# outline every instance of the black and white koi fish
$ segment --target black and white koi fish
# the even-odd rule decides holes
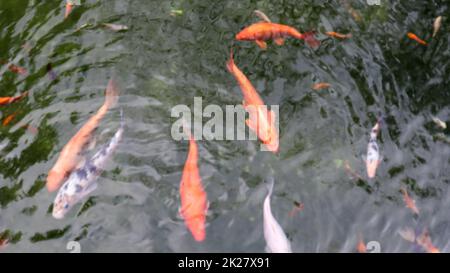
[[[55,219],[62,219],[69,210],[76,204],[92,192],[97,188],[96,180],[101,173],[105,164],[118,145],[122,137],[124,129],[124,122],[123,113],[121,109],[121,122],[120,127],[110,141],[110,142],[105,145],[96,153],[95,153],[91,159],[87,160],[74,171],[73,171],[68,179],[60,189],[54,201],[52,214]]]
[[[367,155],[365,159],[367,172],[368,177],[371,178],[375,177],[377,169],[382,160],[382,157],[380,157],[379,152],[379,148],[377,143],[377,139],[378,133],[380,129],[381,119],[379,119],[376,124],[372,129],[370,135],[370,139],[368,145],[367,151]]]
[[[264,204],[263,214],[264,222],[264,236],[267,244],[266,251],[272,253],[292,253],[291,246],[289,241],[282,228],[276,220],[272,214],[271,210],[270,199],[273,189],[274,182],[273,178],[269,180],[268,189],[268,194],[265,199]]]

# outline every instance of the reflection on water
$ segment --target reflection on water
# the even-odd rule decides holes
[[[28,91],[28,95],[13,103],[1,106],[0,147],[0,246],[7,240],[3,252],[67,252],[68,241],[79,241],[83,252],[263,252],[265,245],[262,223],[262,206],[266,191],[263,179],[273,173],[276,187],[271,198],[272,212],[286,233],[294,252],[355,252],[359,240],[380,242],[382,252],[421,252],[397,232],[408,227],[419,233],[427,228],[434,245],[444,252],[449,251],[450,168],[450,131],[433,122],[433,116],[447,123],[450,119],[450,64],[448,3],[439,0],[390,2],[382,1],[380,6],[368,5],[366,1],[224,1],[103,1],[85,0],[64,20],[64,1],[5,0],[0,2],[0,97],[14,97]],[[179,215],[179,184],[188,149],[188,142],[171,139],[171,108],[181,103],[193,107],[193,96],[202,97],[203,104],[236,105],[242,102],[241,90],[224,66],[233,46],[236,62],[269,105],[280,105],[280,154],[259,152],[259,141],[199,141],[199,167],[209,204],[206,241],[198,243],[192,238]],[[127,126],[123,140],[98,181],[98,189],[60,221],[51,216],[54,195],[45,190],[47,172],[54,164],[62,148],[102,103],[107,80],[115,76],[122,88],[119,104],[124,110]],[[252,13],[256,9],[264,11],[272,21],[297,27],[300,31],[316,30],[322,45],[315,51],[300,40],[288,39],[282,47],[268,41],[268,50],[262,51],[252,42],[236,42],[234,37],[242,28],[260,20]],[[384,118],[378,141],[383,159],[374,179],[367,179],[364,160],[370,131],[379,116]],[[97,132],[97,145],[107,143],[118,126],[118,107],[106,114]],[[402,187],[415,200],[420,212],[417,216],[404,206]],[[441,31],[432,39],[434,18],[443,14]],[[332,31],[352,34],[351,38],[341,39],[325,35]],[[408,38],[408,31],[429,42],[426,47]],[[104,23],[128,26],[128,30],[118,31],[105,27]],[[10,64],[26,69],[26,74],[10,70]],[[330,87],[314,90],[314,83],[329,83]],[[304,207],[292,216],[291,211],[301,203]]]

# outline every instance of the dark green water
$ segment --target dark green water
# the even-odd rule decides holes
[[[262,207],[266,191],[263,179],[272,172],[276,181],[272,204],[273,213],[291,240],[293,252],[355,252],[359,233],[368,241],[379,241],[382,252],[412,252],[421,251],[397,235],[400,228],[429,229],[433,244],[444,252],[449,252],[450,226],[450,129],[441,129],[432,122],[431,116],[450,121],[450,14],[448,1],[382,1],[381,6],[369,6],[366,1],[299,1],[193,1],[86,0],[64,21],[64,1],[0,0],[0,58],[26,68],[29,75],[21,76],[8,71],[4,63],[0,69],[0,96],[15,96],[29,89],[28,98],[0,108],[2,119],[17,112],[10,125],[0,127],[0,233],[10,242],[1,252],[67,252],[66,243],[79,240],[82,252],[264,252]],[[259,141],[198,141],[200,156],[199,168],[210,204],[207,219],[207,239],[202,243],[195,243],[179,215],[179,184],[188,146],[186,141],[174,141],[170,135],[172,107],[179,104],[193,105],[194,96],[203,97],[203,104],[232,105],[242,103],[241,91],[225,66],[232,46],[235,50],[236,63],[250,79],[267,104],[280,106],[280,155],[259,151]],[[62,221],[52,218],[51,208],[55,195],[45,190],[45,179],[63,147],[103,102],[105,85],[114,75],[122,88],[119,104],[124,110],[127,126],[123,141],[100,178],[97,190]],[[273,21],[297,27],[301,31],[316,29],[322,44],[317,51],[307,47],[303,41],[288,39],[284,46],[269,45],[268,50],[262,52],[254,43],[234,41],[234,35],[244,27],[256,22],[255,9],[263,10]],[[378,139],[383,159],[375,179],[366,179],[363,155],[366,151],[370,130],[381,112],[385,121]],[[99,144],[107,142],[118,126],[118,107],[108,113],[97,132]],[[404,186],[421,210],[417,217],[406,208],[400,190]],[[352,32],[353,38],[341,41],[324,36],[325,31]],[[107,22],[126,24],[130,29],[124,32],[114,32],[99,25]],[[440,15],[444,16],[441,31],[431,40],[433,20]],[[423,47],[405,36],[409,30],[431,43]],[[364,179],[354,179],[343,169],[346,160]],[[332,83],[330,90],[313,91],[311,85],[320,81]],[[292,217],[288,217],[295,201],[302,202],[305,209]],[[58,79],[50,80],[46,68],[49,62]],[[37,133],[21,128],[27,124],[37,127]],[[92,25],[78,31],[86,22]],[[174,9],[184,13],[170,15]]]

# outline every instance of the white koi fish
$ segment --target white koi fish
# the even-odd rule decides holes
[[[379,119],[375,126],[372,128],[368,145],[367,151],[367,155],[365,159],[366,164],[367,174],[369,178],[374,178],[376,174],[376,171],[378,167],[382,160],[382,157],[380,157],[379,152],[379,148],[377,142],[377,138],[380,127],[380,125],[381,119]]]
[[[270,197],[272,193],[274,182],[273,178],[269,181],[268,190],[268,194],[265,199],[264,204],[263,214],[264,218],[264,236],[267,244],[266,251],[273,253],[292,253],[291,246],[289,241],[282,228],[276,220],[272,214],[271,210],[270,201]]]
[[[60,189],[54,201],[52,214],[55,219],[62,219],[71,208],[97,188],[97,184],[96,181],[108,159],[111,155],[118,145],[122,137],[124,129],[124,122],[123,113],[121,109],[121,123],[120,127],[110,141],[110,142],[103,146],[90,160],[86,160],[83,164],[74,171],[73,171],[68,179]]]

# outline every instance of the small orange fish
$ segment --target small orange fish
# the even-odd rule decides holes
[[[323,89],[325,89],[331,87],[331,84],[325,82],[322,82],[314,84],[312,88],[317,91]]]
[[[8,116],[3,120],[3,123],[2,121],[3,126],[7,126],[15,117],[15,114],[12,114]]]
[[[239,84],[244,97],[243,106],[249,114],[249,118],[246,121],[247,126],[256,133],[258,137],[265,145],[268,150],[274,153],[277,153],[279,148],[279,140],[278,133],[275,127],[275,113],[271,110],[269,111],[263,101],[258,94],[257,90],[253,86],[249,80],[235,64],[233,57],[233,53],[231,52],[230,60],[227,63],[227,67],[229,71],[235,78]]]
[[[417,244],[418,244],[422,247],[429,253],[440,253],[440,250],[432,244],[431,238],[427,229],[425,229],[421,235],[416,238]]]
[[[27,91],[22,94],[18,96],[14,97],[0,97],[0,105],[7,105],[17,101],[28,95],[28,91]]]
[[[14,73],[22,75],[26,75],[27,74],[27,70],[25,68],[12,64],[11,63],[8,67],[9,70]]]
[[[57,161],[53,167],[48,173],[46,186],[48,191],[52,192],[58,189],[60,185],[68,176],[78,164],[81,161],[80,154],[89,142],[93,133],[101,120],[106,114],[108,110],[116,104],[119,92],[118,88],[115,81],[111,79],[108,84],[105,94],[105,102],[99,109],[96,114],[91,117],[83,126],[69,141],[64,147],[59,156]]]
[[[366,245],[365,242],[364,242],[361,234],[359,234],[359,240],[357,246],[357,251],[360,253],[366,253],[367,251]]]
[[[327,35],[331,37],[342,39],[351,38],[352,36],[352,34],[351,33],[345,34],[340,33],[336,32],[326,32],[326,36]]]
[[[409,196],[407,190],[405,188],[401,188],[401,190],[403,194],[403,198],[405,202],[407,208],[411,209],[415,214],[419,214],[419,211],[416,205],[414,200]]]
[[[184,220],[187,227],[190,231],[196,241],[203,241],[206,236],[205,226],[207,207],[207,195],[203,188],[197,164],[198,160],[198,149],[196,143],[191,134],[189,137],[189,152],[183,171],[180,187],[181,206],[180,213]]]
[[[313,48],[317,48],[321,42],[314,38],[314,32],[302,33],[292,27],[285,25],[262,21],[249,26],[245,28],[239,33],[236,36],[236,40],[243,41],[255,41],[262,50],[267,48],[266,40],[273,39],[277,45],[283,45],[285,41],[285,38],[289,36],[298,39],[303,39],[307,44]]]
[[[304,204],[300,202],[295,201],[294,204],[295,205],[293,209],[289,212],[289,217],[292,217],[297,213],[303,210],[304,208]]]
[[[428,45],[426,44],[428,43],[423,40],[419,38],[418,37],[418,36],[413,33],[409,32],[407,34],[408,38],[409,38],[416,41],[417,42],[423,45]]]

